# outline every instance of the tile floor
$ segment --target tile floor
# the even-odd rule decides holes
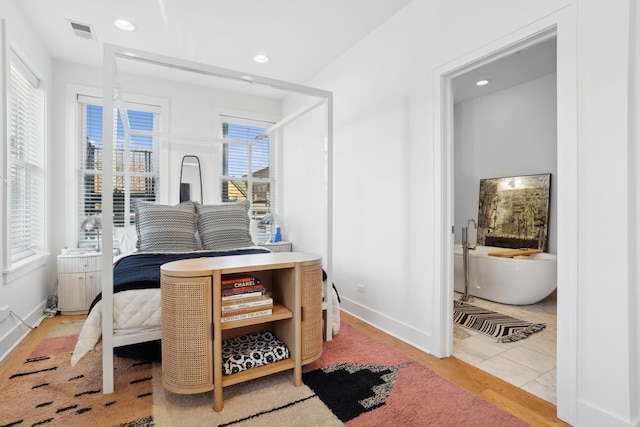
[[[454,345],[453,356],[525,390],[556,405],[556,395],[556,293],[536,304],[524,306],[510,306],[472,297],[468,302],[475,305],[533,323],[546,323],[546,328],[542,331],[532,335],[526,339],[511,343],[499,343],[492,337],[482,334],[454,324]],[[459,299],[459,293],[454,298]]]

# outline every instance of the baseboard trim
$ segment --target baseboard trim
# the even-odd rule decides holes
[[[366,323],[426,353],[433,354],[431,344],[433,339],[432,335],[424,331],[419,330],[398,320],[364,306],[341,295],[340,309]]]
[[[19,345],[32,329],[23,323],[15,315],[11,314],[3,323],[9,322],[13,322],[13,324],[9,331],[0,339],[0,362],[6,358],[13,349]],[[44,309],[46,305],[46,301],[44,301],[35,308],[27,317],[22,320],[33,327],[37,327],[44,317]]]
[[[578,400],[577,421],[577,425],[587,427],[591,426],[596,427],[604,426],[611,427],[638,427],[638,420],[625,420],[613,414],[595,406],[583,400]]]

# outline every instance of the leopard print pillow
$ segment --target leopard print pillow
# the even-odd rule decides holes
[[[288,349],[285,344],[269,331],[261,331],[240,336],[223,341],[222,349],[223,367],[223,373],[227,375],[235,373],[255,367],[264,365],[289,358],[290,354]]]

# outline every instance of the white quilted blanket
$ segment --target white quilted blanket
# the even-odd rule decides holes
[[[156,330],[160,327],[161,315],[161,291],[157,289],[151,289],[131,290],[119,292],[114,294],[113,328],[115,333],[135,333]],[[95,348],[102,336],[102,301],[99,301],[89,314],[81,331],[71,359],[71,365],[75,366],[84,355]]]

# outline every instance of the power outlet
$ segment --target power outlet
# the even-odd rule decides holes
[[[8,305],[0,308],[0,323],[7,319],[9,317],[10,313],[9,307]]]
[[[364,294],[366,289],[364,284],[358,283],[357,284],[357,289],[359,293],[363,293]]]

